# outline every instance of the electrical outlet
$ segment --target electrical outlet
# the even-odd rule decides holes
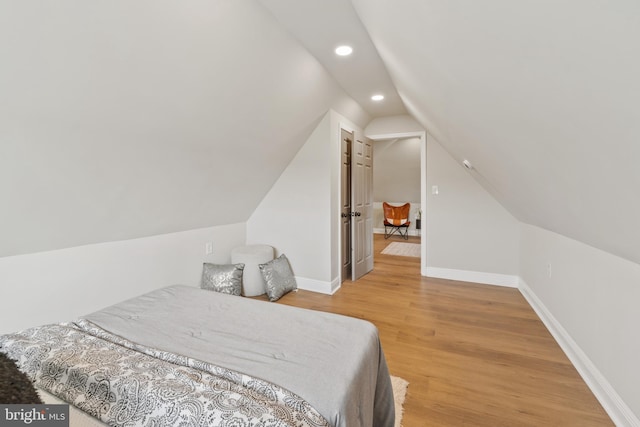
[[[205,245],[205,254],[208,255],[209,255],[213,253],[213,243],[211,242],[207,242]]]

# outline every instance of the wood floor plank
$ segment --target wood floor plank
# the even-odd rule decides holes
[[[288,294],[279,301],[284,304],[347,315],[368,320],[377,325],[390,372],[410,382],[404,407],[403,427],[443,426],[613,426],[612,422],[551,335],[517,289],[459,282],[421,277],[419,258],[385,255],[380,253],[390,241],[402,241],[396,238],[385,240],[382,235],[374,235],[375,261],[374,271],[355,282],[346,281],[338,292],[332,296],[303,291]],[[419,243],[419,238],[411,237],[410,242]]]

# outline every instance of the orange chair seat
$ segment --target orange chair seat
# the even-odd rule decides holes
[[[386,202],[383,202],[383,209],[385,232],[385,238],[388,238],[396,232],[402,236],[406,240],[408,240],[408,228],[412,222],[409,221],[410,203],[406,203],[400,206],[395,206],[391,205]],[[391,227],[391,231],[387,231],[387,227]]]

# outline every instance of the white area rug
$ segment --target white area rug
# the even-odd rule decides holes
[[[415,257],[420,257],[421,245],[414,243],[392,242],[380,253],[390,255],[404,256]]]
[[[405,380],[399,377],[391,376],[392,387],[394,396],[395,410],[395,427],[400,427],[402,426],[401,422],[403,413],[403,405],[405,398],[406,393],[409,383]]]

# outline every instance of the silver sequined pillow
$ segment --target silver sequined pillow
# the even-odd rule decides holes
[[[258,265],[266,286],[266,292],[270,301],[275,301],[279,299],[284,295],[289,292],[297,289],[297,284],[288,260],[286,256],[283,254],[276,259],[263,264]]]
[[[204,263],[201,284],[201,288],[227,294],[240,296],[242,288],[242,277],[245,264],[242,263],[221,265],[219,264]]]

